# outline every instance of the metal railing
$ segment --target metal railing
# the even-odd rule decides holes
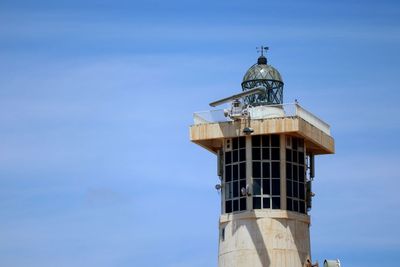
[[[269,105],[264,107],[271,108],[279,108],[283,110],[283,113],[279,114],[267,114],[266,118],[299,117],[320,129],[327,134],[330,135],[330,127],[327,123],[302,107],[297,103],[286,103],[288,104],[274,105]],[[224,115],[224,109],[220,109],[216,110],[213,110],[197,112],[194,113],[194,125],[200,124],[226,122],[232,121],[230,118]]]

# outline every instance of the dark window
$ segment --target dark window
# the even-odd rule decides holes
[[[239,178],[241,179],[245,179],[246,177],[246,163],[244,162],[245,163],[240,163],[240,174]]]
[[[263,162],[262,165],[262,177],[265,178],[270,178],[270,163],[268,162]]]
[[[226,167],[225,165],[225,181],[227,182],[231,181],[232,172],[231,171],[231,165],[227,165]]]
[[[263,179],[263,194],[266,195],[270,195],[271,193],[270,179]]]
[[[287,195],[288,197],[292,197],[293,196],[292,189],[292,183],[289,179],[286,184],[287,190]]]
[[[232,156],[232,161],[233,163],[238,162],[238,150],[234,150],[232,153],[233,157]]]
[[[280,140],[279,135],[271,135],[271,147],[279,147],[280,145]]]
[[[293,210],[292,206],[292,202],[291,198],[288,198],[287,201],[287,210],[292,211]]]
[[[252,156],[253,160],[260,160],[261,158],[260,152],[260,148],[252,148]]]
[[[298,178],[298,166],[297,165],[293,165],[293,180],[296,180],[297,182]]]
[[[263,198],[263,208],[265,209],[270,208],[270,198]]]
[[[238,199],[234,199],[236,200],[233,200],[233,211],[238,211],[239,209],[239,203]]]
[[[292,146],[293,150],[297,150],[298,146],[298,141],[297,140],[299,139],[295,138],[292,138]]]
[[[252,146],[255,147],[260,147],[260,136],[252,136]]]
[[[260,178],[261,176],[261,163],[259,162],[253,162],[253,177],[256,178]]]
[[[280,163],[278,162],[274,162],[270,163],[272,164],[272,178],[280,178]]]
[[[269,147],[269,139],[270,139],[268,135],[263,135],[262,138],[262,146],[265,147]]]
[[[304,164],[305,163],[304,160],[304,153],[303,152],[299,152],[299,164]]]
[[[253,195],[261,195],[261,179],[253,179]]]
[[[225,204],[225,212],[228,213],[232,212],[232,201],[230,200],[228,201],[226,201]]]
[[[245,148],[246,146],[245,137],[240,137],[239,140],[239,147],[241,148]]]
[[[280,209],[280,197],[272,197],[272,208],[275,209]]]
[[[233,180],[238,180],[239,175],[238,170],[238,165],[236,164],[231,166],[233,167]]]
[[[292,165],[290,163],[286,163],[286,175],[287,179],[292,179]]]
[[[246,198],[240,198],[240,210],[246,210],[247,209],[246,204]]]
[[[225,164],[230,164],[231,162],[231,152],[225,152]]]
[[[271,151],[272,154],[271,159],[274,160],[280,160],[280,149],[278,148],[272,148]]]
[[[290,149],[286,149],[286,161],[291,162],[292,160],[292,151]]]
[[[297,151],[293,151],[293,156],[292,160],[294,163],[298,163],[298,152]]]
[[[239,152],[239,160],[241,161],[245,161],[246,159],[246,150],[244,149],[240,149]]]
[[[261,197],[253,197],[253,209],[261,209]]]
[[[298,183],[297,182],[293,182],[293,197],[298,198]]]
[[[297,200],[293,200],[293,209],[294,211],[298,211],[298,201]]]
[[[234,138],[232,139],[233,143],[233,149],[238,149],[239,145],[238,147],[239,144],[237,143],[239,142],[238,138]]]
[[[304,166],[300,165],[299,166],[299,180],[300,182],[304,182],[305,178],[305,170]]]
[[[233,182],[233,198],[235,198],[239,196],[239,186],[238,182]]]
[[[305,188],[303,183],[299,183],[299,199],[304,200],[305,200]]]
[[[262,158],[263,160],[267,160],[270,159],[269,150],[271,149],[267,148],[262,148]]]
[[[272,195],[280,195],[280,180],[278,179],[272,179]]]

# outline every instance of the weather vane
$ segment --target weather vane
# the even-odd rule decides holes
[[[262,46],[260,47],[256,47],[258,53],[262,52],[261,53],[261,56],[263,56],[264,50],[266,53],[269,49],[269,47]]]

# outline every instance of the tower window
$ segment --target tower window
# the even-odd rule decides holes
[[[287,200],[287,210],[303,213],[306,213],[305,204],[305,192],[306,176],[305,157],[304,140],[300,138],[292,137],[288,136],[286,139],[286,143],[291,142],[292,146],[291,148],[286,148],[286,178]]]
[[[242,188],[246,188],[246,146],[245,137],[240,137],[236,138],[231,138],[231,151],[225,151],[225,168],[224,179],[223,181],[225,190],[224,199],[225,213],[228,213],[246,210],[247,207],[246,202],[246,195],[242,195]]]
[[[280,135],[264,135],[262,136],[252,136],[252,154],[253,156],[252,161],[253,195],[253,209],[269,209],[271,208],[280,209]]]

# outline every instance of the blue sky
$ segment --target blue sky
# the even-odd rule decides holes
[[[399,173],[400,123],[399,88],[400,5],[395,1],[208,1],[154,1],[0,1],[0,260],[2,266],[61,266],[143,266],[192,267],[217,265],[219,197],[213,186],[217,183],[215,156],[188,141],[188,130],[194,111],[206,110],[210,101],[238,92],[243,74],[257,59],[255,47],[262,44],[270,46],[269,62],[281,72],[285,83],[284,94],[285,103],[297,98],[303,106],[329,123],[336,141],[337,154],[317,157],[314,206],[312,212],[312,253],[314,259],[340,258],[346,267],[396,266],[400,252]]]

